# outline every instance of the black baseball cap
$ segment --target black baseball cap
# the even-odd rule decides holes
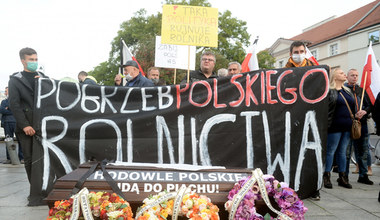
[[[132,60],[128,60],[123,66],[124,67],[128,66],[132,66],[138,69],[139,69],[139,67],[136,61]]]

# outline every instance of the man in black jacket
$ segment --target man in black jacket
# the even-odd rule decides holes
[[[356,84],[358,79],[358,71],[355,69],[350,69],[347,74],[347,81],[348,81],[345,85],[351,90],[355,97],[355,118],[360,119],[362,127],[361,132],[361,137],[356,140],[351,140],[348,147],[347,152],[346,176],[350,175],[349,174],[349,169],[351,153],[351,146],[354,146],[355,153],[359,174],[358,182],[364,184],[373,185],[373,183],[368,177],[368,170],[371,168],[370,164],[366,161],[371,159],[368,157],[369,145],[369,136],[367,122],[367,116],[371,111],[371,107],[369,99],[364,92],[363,106],[361,110],[359,111],[360,106],[363,93],[363,89]]]
[[[216,59],[215,54],[211,51],[206,51],[202,53],[200,61],[200,69],[195,71],[191,71],[189,78],[189,83],[195,82],[201,80],[205,80],[209,79],[216,78],[218,77],[214,71],[214,68],[216,63]],[[187,83],[187,76],[185,76],[185,78],[181,81],[181,85]]]
[[[5,88],[5,93],[4,93],[6,97],[5,99],[1,101],[0,109],[1,117],[1,125],[4,129],[4,133],[6,137],[8,136],[12,138],[14,137],[15,130],[16,126],[16,121],[9,107],[9,102],[8,95],[9,95],[8,91],[8,87]],[[19,159],[23,164],[23,155],[21,147],[21,145],[19,145],[19,149],[18,154]],[[6,153],[7,161],[3,163],[7,164],[11,163],[10,158],[7,147],[6,149]]]
[[[16,120],[16,135],[21,143],[24,159],[25,167],[29,182],[30,184],[32,178],[31,174],[32,166],[32,150],[33,137],[36,132],[33,126],[33,117],[34,95],[35,83],[38,78],[47,76],[37,71],[38,63],[38,59],[36,51],[31,48],[22,48],[19,53],[24,70],[21,72],[17,72],[10,76],[9,85],[9,96],[10,108]],[[29,201],[29,206],[37,203],[34,201]]]

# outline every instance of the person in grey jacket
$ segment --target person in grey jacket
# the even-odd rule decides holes
[[[43,73],[37,72],[38,62],[37,52],[31,48],[22,48],[19,53],[24,70],[20,72],[17,72],[10,76],[10,79],[8,83],[10,108],[16,120],[16,135],[21,143],[24,159],[25,167],[29,182],[30,184],[32,178],[31,173],[32,167],[33,137],[36,132],[33,126],[34,93],[36,80],[41,77],[46,77]],[[43,202],[41,197],[41,201],[29,201],[28,206],[40,205]]]

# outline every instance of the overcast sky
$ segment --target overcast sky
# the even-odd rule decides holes
[[[140,0],[136,1],[126,0],[21,0],[0,0],[0,61],[1,65],[0,72],[0,91],[3,91],[8,82],[9,75],[23,69],[18,54],[19,50],[24,47],[34,48],[38,54],[39,61],[45,68],[46,74],[52,78],[59,79],[67,76],[75,78],[80,71],[89,71],[102,62],[108,59],[111,48],[111,42],[116,35],[121,23],[133,17],[135,12],[142,8],[146,8],[148,15],[162,12],[163,0]],[[228,10],[232,11],[232,16],[247,22],[248,31],[252,38],[252,43],[255,36],[259,36],[258,49],[261,50],[271,46],[279,37],[290,38],[301,33],[303,29],[334,15],[340,16],[369,3],[374,0],[328,0],[310,1],[296,0],[292,1],[272,0],[259,1],[243,0],[209,0],[212,6],[222,12]]]

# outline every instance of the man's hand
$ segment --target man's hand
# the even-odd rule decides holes
[[[24,127],[23,130],[25,134],[29,136],[33,136],[35,134],[35,130],[30,126],[26,126],[28,127]]]
[[[117,86],[121,85],[122,81],[122,78],[120,74],[116,74],[115,79],[114,77],[114,81]]]
[[[362,110],[358,111],[355,115],[355,119],[356,118],[360,120],[363,116],[367,114],[368,113],[364,110]]]

